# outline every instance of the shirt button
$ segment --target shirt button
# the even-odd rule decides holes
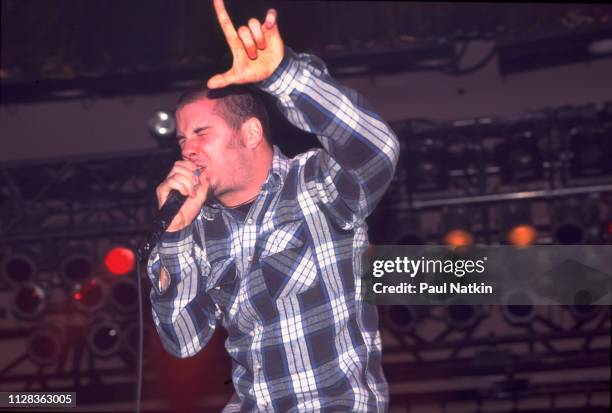
[[[253,224],[253,219],[249,218],[247,221],[247,223],[250,224],[248,225]]]
[[[247,257],[247,259],[249,262],[252,261],[252,256],[248,256],[250,257]]]
[[[215,290],[219,290],[222,288],[219,286],[214,287]]]

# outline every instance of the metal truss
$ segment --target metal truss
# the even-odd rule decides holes
[[[477,118],[446,122],[415,120],[394,123],[392,127],[396,130],[402,145],[402,149],[396,174],[386,198],[386,207],[399,210],[436,208],[445,205],[478,204],[528,199],[553,198],[599,192],[612,192],[612,169],[600,161],[612,152],[607,138],[612,130],[612,101],[598,107],[594,105],[572,106],[529,112],[518,118]],[[584,155],[580,151],[586,148],[600,151],[601,157],[592,166],[581,162]],[[434,167],[428,169],[419,166]]]
[[[504,411],[526,412],[533,411],[529,406],[530,401],[546,399],[541,411],[562,411],[568,404],[559,400],[575,395],[574,411],[600,411],[609,404],[610,345],[611,329],[609,307],[598,307],[585,318],[576,317],[575,309],[565,306],[548,307],[538,306],[524,309],[533,314],[529,322],[514,323],[503,314],[508,310],[501,306],[464,306],[461,314],[473,316],[451,318],[448,307],[432,306],[411,307],[411,317],[390,317],[393,307],[381,307],[384,351],[383,360],[384,370],[389,383],[396,388],[392,393],[392,402],[419,411],[447,411],[467,402],[474,402],[471,412],[498,411],[500,404],[511,403]],[[461,325],[456,325],[456,320],[470,321]],[[397,323],[403,319],[410,320],[410,324]],[[598,402],[589,399],[599,396]],[[589,400],[582,400],[586,394]]]
[[[392,244],[401,239],[402,233],[397,227],[408,217],[415,233],[419,231],[424,242],[441,242],[441,231],[426,232],[418,226],[431,228],[435,225],[426,222],[431,215],[442,216],[452,210],[465,209],[473,220],[471,232],[477,234],[477,243],[494,244],[499,242],[500,230],[500,207],[517,206],[525,209],[534,208],[543,212],[540,221],[536,218],[533,223],[543,235],[540,241],[553,244],[554,238],[551,233],[555,225],[555,210],[570,202],[581,205],[582,210],[576,211],[577,219],[587,219],[584,210],[591,208],[591,221],[599,221],[601,237],[585,243],[607,243],[604,226],[612,211],[612,170],[603,160],[612,154],[608,137],[612,129],[612,103],[608,102],[600,107],[590,105],[533,111],[515,119],[474,118],[450,122],[434,122],[426,120],[415,120],[393,123],[402,147],[396,173],[389,189],[369,221],[373,232],[375,242]],[[601,160],[589,165],[581,161],[592,155]]]
[[[104,237],[123,234],[139,234],[146,230],[156,210],[154,188],[162,181],[173,162],[178,158],[177,151],[169,148],[112,155],[79,157],[40,161],[0,163],[0,243],[19,243],[52,239],[70,239],[97,236]]]

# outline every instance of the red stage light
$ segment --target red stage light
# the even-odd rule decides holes
[[[102,284],[95,279],[92,279],[82,284],[76,284],[73,289],[72,296],[75,301],[75,304],[80,308],[84,310],[91,311],[96,310],[104,304],[105,296],[105,290]]]
[[[129,273],[134,269],[135,263],[135,254],[131,249],[124,247],[115,247],[108,251],[104,259],[104,263],[106,268],[111,274],[119,276],[125,275]]]

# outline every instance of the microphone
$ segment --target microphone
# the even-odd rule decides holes
[[[139,262],[144,265],[147,262],[152,250],[159,242],[162,236],[169,226],[174,218],[178,213],[188,197],[173,189],[170,192],[165,202],[160,209],[153,220],[151,226],[151,230],[139,246],[137,253]],[[196,176],[200,176],[200,168],[194,172]]]

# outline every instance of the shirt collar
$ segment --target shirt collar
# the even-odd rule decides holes
[[[273,156],[271,169],[267,179],[262,186],[262,190],[266,190],[274,192],[280,188],[284,183],[285,178],[289,170],[290,161],[281,151],[275,144],[273,147]]]
[[[262,186],[262,191],[276,192],[284,183],[285,178],[289,170],[290,162],[289,157],[288,159],[275,144],[273,147],[273,158],[270,172],[266,180]],[[205,219],[211,221],[220,213],[224,206],[214,199],[213,199],[203,205],[200,215]]]

